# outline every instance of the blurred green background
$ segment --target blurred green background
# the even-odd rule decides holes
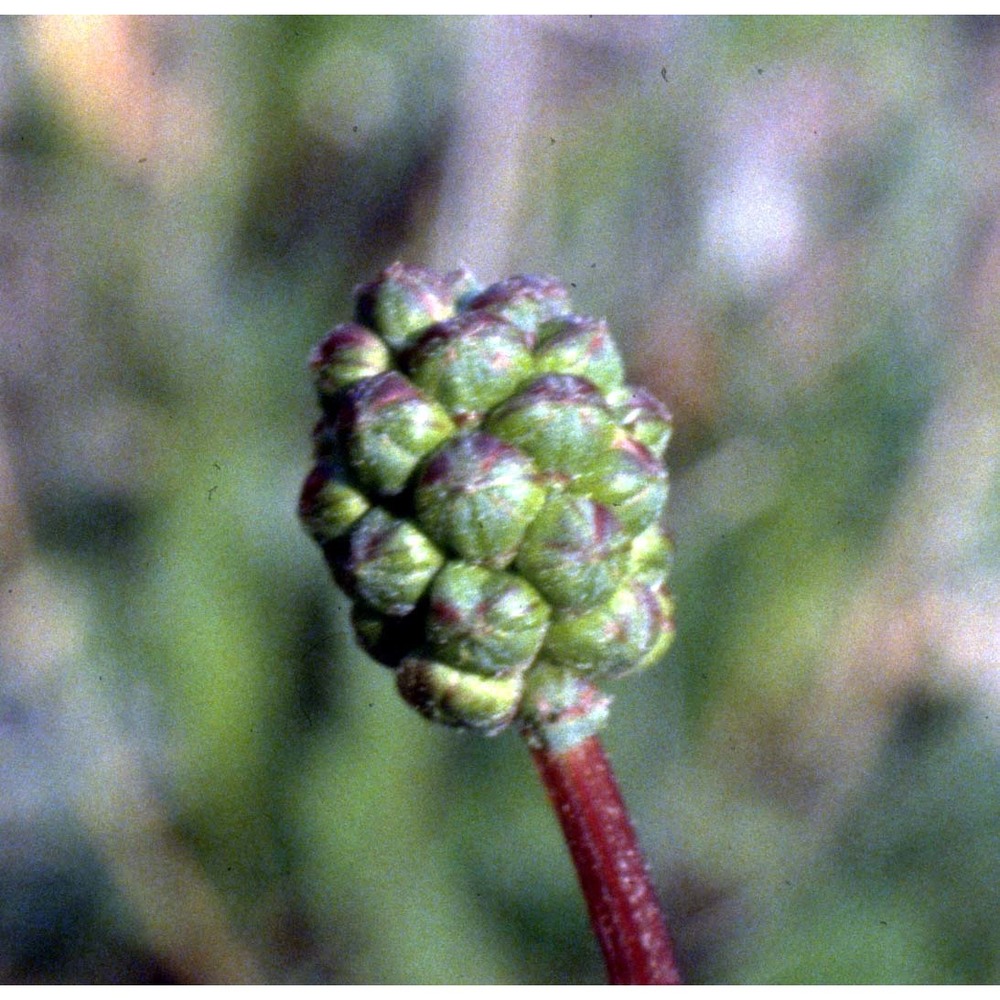
[[[488,282],[515,272],[552,272],[572,284],[578,310],[610,318],[633,377],[667,401],[676,417],[669,524],[677,544],[678,641],[657,669],[619,684],[606,742],[673,925],[687,979],[701,983],[997,983],[1000,968],[1000,22],[993,19],[461,18],[105,18],[0,20],[0,976],[3,982],[601,983],[604,973],[556,822],[517,737],[480,740],[431,727],[398,700],[389,675],[352,647],[342,599],[294,515],[317,412],[305,361],[311,345],[351,311],[351,289],[396,258],[448,268],[462,261]]]

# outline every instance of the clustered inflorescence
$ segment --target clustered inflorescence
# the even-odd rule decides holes
[[[666,584],[672,551],[660,524],[669,486],[663,458],[670,434],[670,414],[652,395],[625,384],[622,361],[605,322],[572,313],[566,287],[550,277],[516,276],[482,289],[466,269],[444,274],[397,263],[356,292],[355,320],[335,327],[314,350],[311,361],[323,414],[314,432],[315,464],[302,489],[299,516],[322,549],[335,579],[353,601],[353,627],[360,644],[374,659],[393,669],[401,695],[425,715],[443,723],[495,734],[517,719],[527,726],[551,705],[554,715],[593,681],[642,669],[660,658],[673,638],[672,603]],[[605,715],[608,699],[597,699],[588,724]]]

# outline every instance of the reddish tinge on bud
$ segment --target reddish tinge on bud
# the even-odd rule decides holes
[[[491,285],[473,297],[468,303],[468,310],[483,309],[503,317],[521,328],[533,337],[540,323],[569,312],[570,307],[569,294],[564,284],[555,278],[529,275],[517,275]]]

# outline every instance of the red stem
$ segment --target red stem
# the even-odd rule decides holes
[[[630,985],[675,984],[681,983],[666,923],[650,881],[648,871],[609,762],[598,737],[590,736],[564,750],[533,746],[531,753],[562,827],[580,881],[594,931],[603,952],[611,984]]]

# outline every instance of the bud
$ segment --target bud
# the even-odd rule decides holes
[[[392,367],[392,356],[384,341],[371,331],[355,323],[346,323],[335,327],[313,351],[310,357],[310,367],[314,373],[318,391],[321,397],[332,395],[335,391],[362,379],[382,373]]]
[[[545,321],[538,329],[538,345],[535,352],[536,369],[539,373],[570,374],[585,378],[606,394],[624,387],[624,366],[604,320],[597,320],[573,315]]]
[[[385,496],[399,494],[422,458],[454,432],[454,425],[441,405],[429,399],[398,372],[390,371],[353,384],[336,400],[338,407],[335,416],[336,427],[351,468],[361,484]]]
[[[398,616],[410,613],[422,597],[434,576],[444,563],[444,556],[417,527],[409,521],[394,517],[381,508],[374,507],[360,519],[335,555],[341,586],[382,614]]]
[[[533,371],[532,358],[522,331],[501,319],[485,312],[477,311],[462,314],[430,328],[406,356],[406,368],[412,381],[425,392],[442,403],[451,415],[461,423],[468,423],[501,401],[509,397]]]
[[[486,433],[475,432],[453,438],[438,449],[428,460],[417,477],[414,488],[414,501],[418,519],[435,541],[464,559],[497,567],[506,566],[513,558],[525,531],[544,503],[545,491],[539,481],[536,467],[529,457],[513,447]]]
[[[551,374],[539,377],[491,413],[484,424],[487,430],[530,455],[542,470],[556,472],[569,479],[589,468],[595,457],[610,446],[615,436],[616,426],[601,394],[593,384],[576,376]]]
[[[570,305],[568,291],[563,283],[554,278],[547,277],[519,275],[495,283],[473,297],[467,305],[470,310],[480,309],[487,310],[506,319],[530,335],[534,334],[539,324],[569,312]]]
[[[398,690],[404,699],[430,720],[451,726],[477,730],[486,735],[493,735],[505,729],[514,718],[520,705],[524,684],[522,674],[499,677],[488,677],[461,671],[437,662],[419,657],[407,657],[396,673]]]
[[[606,603],[582,613],[569,612],[554,615],[540,655],[553,662],[585,672],[614,677],[644,669],[660,658],[669,647],[673,635],[672,602],[663,589],[636,581],[629,581],[622,585]]]
[[[612,509],[628,534],[634,537],[660,518],[667,500],[667,486],[666,471],[645,446],[628,437],[621,437],[612,447],[595,458],[588,470],[581,473],[574,482],[573,491],[583,491]]]
[[[306,479],[301,492],[298,511],[301,520],[314,539],[321,545],[331,542],[343,535],[371,508],[371,504],[362,492],[348,484],[331,462],[321,462],[315,466]]]
[[[611,595],[623,579],[628,563],[628,549],[631,540],[609,508],[586,497],[565,493],[554,493],[527,530],[515,563],[519,572],[556,608],[573,607],[580,609],[593,607]]]
[[[530,585],[515,575],[462,562],[449,562],[437,576],[430,589],[427,619],[427,638],[436,658],[458,669],[488,675],[505,675],[530,666],[543,642],[550,614],[548,606]]]
[[[415,336],[432,324],[448,318],[454,313],[456,291],[461,285],[461,278],[451,283],[442,276],[426,268],[397,262],[384,270],[377,281],[356,289],[356,321],[378,332],[392,350],[400,350],[409,345]]]

